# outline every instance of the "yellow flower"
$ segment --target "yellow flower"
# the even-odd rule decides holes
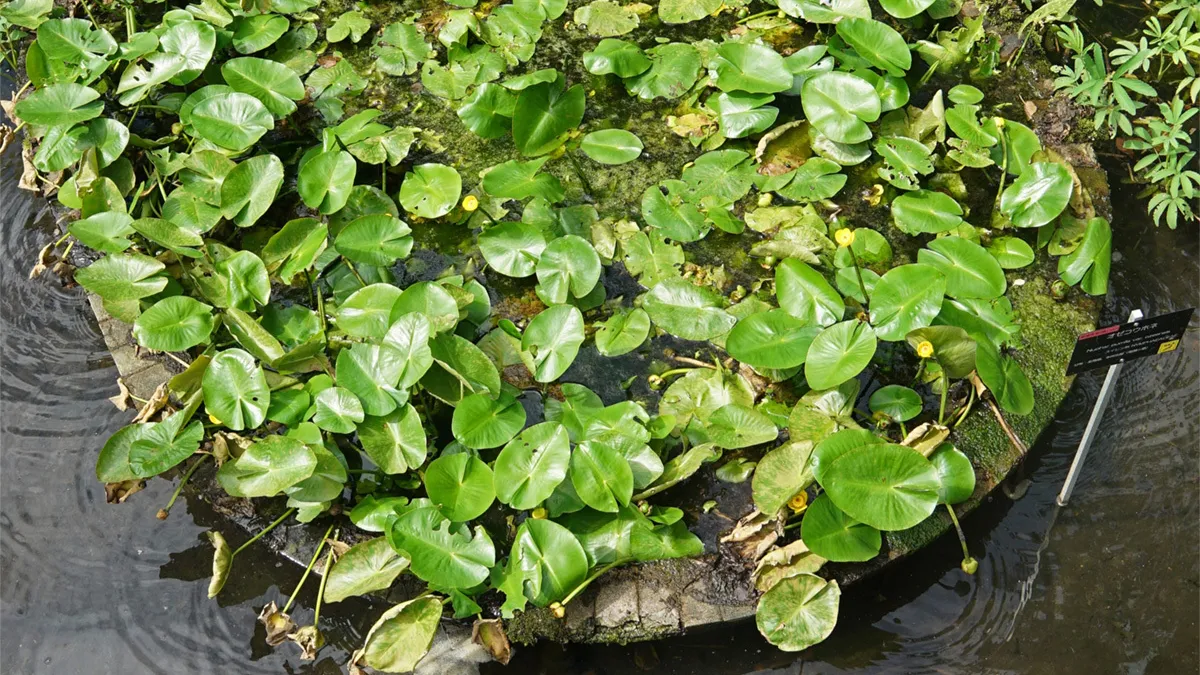
[[[919,343],[917,347],[917,352],[920,357],[924,359],[931,358],[934,354],[934,347],[931,342],[924,340]]]
[[[839,246],[848,247],[854,243],[855,237],[854,230],[847,228],[843,228],[835,231],[835,239]]]
[[[550,609],[555,618],[561,619],[565,616],[566,610],[564,606],[560,602],[555,602],[550,605]]]
[[[462,207],[464,211],[471,212],[475,211],[479,206],[479,199],[473,195],[467,195],[462,201]]]
[[[209,420],[214,424],[221,425],[223,424],[223,422],[212,414],[210,413],[208,416]]]
[[[787,505],[794,513],[798,513],[806,508],[808,499],[807,493],[802,491],[794,496],[788,501]]]
[[[534,519],[544,519],[548,516],[546,508],[541,507],[536,507],[532,512],[531,517]]]

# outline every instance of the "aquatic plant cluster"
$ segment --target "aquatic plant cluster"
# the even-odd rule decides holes
[[[1182,220],[1200,220],[1196,205],[1200,197],[1200,174],[1193,134],[1196,130],[1200,89],[1200,1],[1181,0],[1161,5],[1156,14],[1148,17],[1137,41],[1118,40],[1118,47],[1107,54],[1099,43],[1087,43],[1079,26],[1068,22],[1057,29],[1057,38],[1072,56],[1070,64],[1057,67],[1056,88],[1066,91],[1074,100],[1095,109],[1095,126],[1113,136],[1124,134],[1123,148],[1142,153],[1133,167],[1138,182],[1148,185],[1142,195],[1150,198],[1149,209],[1156,225],[1165,223],[1174,230]],[[1169,95],[1160,97],[1155,85],[1175,86]],[[1156,102],[1158,116],[1142,112]]]
[[[425,655],[446,606],[495,633],[493,618],[547,606],[557,617],[590,582],[614,566],[703,553],[680,508],[650,502],[730,451],[759,446],[762,460],[721,467],[730,480],[752,479],[754,511],[730,537],[792,521],[801,536],[756,560],[760,631],[783,650],[801,650],[828,637],[836,621],[840,588],[818,573],[826,562],[867,561],[881,554],[882,533],[910,528],[975,491],[973,463],[953,442],[953,429],[981,400],[999,418],[1033,410],[1033,387],[1009,351],[1017,335],[1006,272],[1055,259],[1062,285],[1106,293],[1112,234],[1071,164],[1020,122],[984,113],[983,92],[967,83],[929,93],[910,106],[910,85],[933,70],[993,71],[980,16],[959,21],[953,0],[779,0],[777,6],[718,0],[663,0],[656,6],[599,0],[568,9],[566,0],[424,3],[422,10],[302,0],[105,5],[79,4],[87,18],[66,16],[48,0],[16,0],[1,10],[12,39],[24,39],[27,84],[8,109],[28,134],[26,182],[79,213],[64,238],[43,252],[42,267],[77,241],[100,255],[73,278],[128,324],[142,349],[189,355],[189,367],[103,446],[96,476],[124,499],[149,477],[214,461],[218,484],[232,497],[287,499],[282,521],[331,519],[320,602],[388,589],[402,573],[422,579],[428,590],[380,616],[350,666],[406,673]],[[671,112],[652,119],[663,137],[695,150],[673,178],[632,188],[632,203],[599,211],[591,200],[593,167],[636,167],[648,151],[644,120],[588,117],[599,86]],[[617,358],[668,340],[714,360],[678,356],[683,367],[640,375],[660,397],[610,403],[582,384],[560,381],[589,341],[603,358]],[[581,31],[588,48],[560,69],[530,67],[545,33]],[[272,643],[295,640],[310,658],[322,644],[318,629],[290,624],[289,604],[263,614]],[[453,147],[487,141],[511,157],[464,176]],[[742,270],[688,262],[706,239],[718,236]],[[419,253],[441,255],[449,240],[457,262],[430,279],[408,274]],[[214,532],[213,597],[231,574],[237,554]],[[711,21],[718,38],[671,41],[654,32]],[[337,512],[374,537],[347,548],[333,532]],[[907,379],[864,394],[858,376],[881,366]],[[862,206],[889,204],[890,222],[857,228],[849,216]],[[899,30],[944,21],[943,36],[910,45]],[[975,172],[999,184],[994,196],[968,195],[962,176]],[[371,97],[390,86],[418,103],[396,110]],[[630,297],[610,297],[603,278],[629,278]]]

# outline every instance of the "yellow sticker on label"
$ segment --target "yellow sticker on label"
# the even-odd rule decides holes
[[[1160,344],[1158,349],[1157,354],[1162,354],[1168,352],[1173,351],[1177,348],[1179,344],[1179,340],[1173,340]]]

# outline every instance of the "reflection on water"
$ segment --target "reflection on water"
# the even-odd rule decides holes
[[[1194,324],[1178,351],[1127,367],[1069,508],[1053,506],[1103,374],[1084,375],[1025,467],[1029,491],[1016,503],[998,495],[963,523],[980,571],[972,578],[958,571],[957,543],[950,537],[848,594],[833,638],[801,655],[780,653],[760,639],[751,622],[647,645],[622,647],[550,646],[519,650],[510,668],[484,666],[488,673],[862,673],[1195,673],[1199,606],[1197,453],[1200,350]],[[322,628],[330,642],[315,664],[303,663],[292,646],[268,649],[255,618],[263,603],[285,598],[300,575],[295,567],[254,546],[241,556],[218,603],[205,598],[212,551],[200,534],[222,524],[201,504],[192,503],[162,523],[153,518],[173,487],[158,479],[124,505],[108,506],[92,471],[99,446],[128,418],[109,403],[116,375],[80,291],[62,289],[54,278],[26,279],[37,250],[54,238],[53,216],[28,194],[15,191],[20,159],[10,149],[0,185],[5,201],[0,242],[0,309],[3,319],[0,427],[0,612],[3,673],[71,675],[163,673],[337,673],[380,610],[365,602],[330,605],[322,611]],[[1150,315],[1196,304],[1198,264],[1195,231],[1156,230],[1140,220],[1115,223],[1117,255],[1104,323],[1120,322],[1135,305]],[[315,583],[300,598],[294,617],[301,625],[310,619]],[[1117,197],[1116,213],[1142,213],[1124,197]],[[235,546],[246,535],[226,531]]]

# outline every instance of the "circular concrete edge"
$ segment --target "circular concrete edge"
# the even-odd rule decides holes
[[[568,606],[565,618],[556,620],[546,609],[530,608],[507,622],[510,640],[526,644],[543,638],[562,642],[621,643],[650,640],[753,616],[757,600],[750,568],[722,552],[699,557],[635,564],[613,570],[596,581]],[[1016,275],[1010,272],[1014,311],[1022,327],[1023,347],[1016,358],[1031,376],[1040,405],[1032,415],[1010,420],[1024,440],[1031,442],[1052,419],[1071,383],[1063,373],[1077,334],[1092,329],[1100,306],[1094,302],[1064,303],[1051,300],[1049,286],[1056,274],[1046,266]],[[99,297],[89,294],[89,302],[125,387],[137,398],[150,399],[157,389],[183,368],[177,361],[136,348],[129,326],[107,314]],[[1023,458],[984,409],[973,414],[955,439],[977,463],[977,486],[974,496],[955,510],[964,516],[981,503]],[[824,571],[846,586],[927,545],[950,529],[950,518],[940,511],[915,528],[887,534],[887,553],[865,564],[829,564]],[[258,531],[280,511],[280,500],[249,500],[228,497],[216,483],[214,470],[208,467],[196,473],[187,491],[250,533]],[[295,523],[277,529],[264,539],[269,547],[301,566],[306,564],[325,530],[318,526]],[[351,545],[370,537],[356,529],[347,523],[342,539]],[[399,601],[417,589],[395,588],[383,596]]]

